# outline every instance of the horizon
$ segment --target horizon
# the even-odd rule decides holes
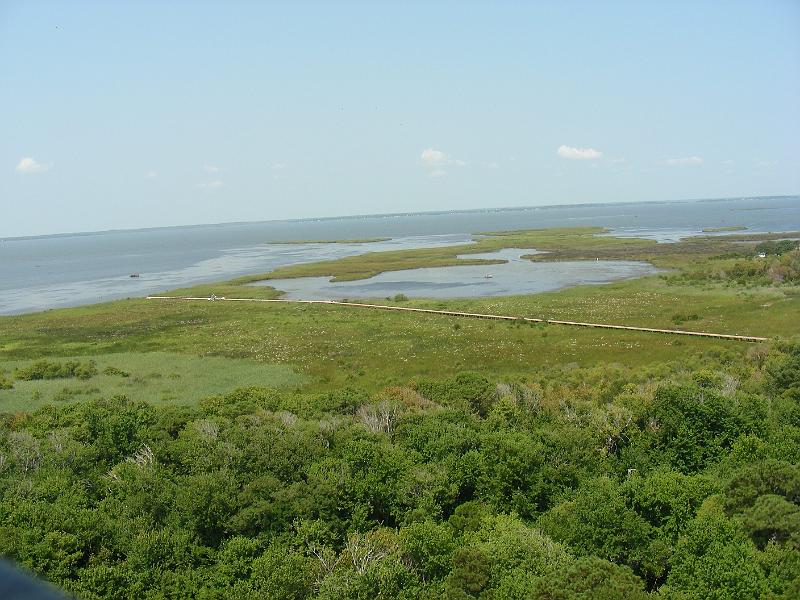
[[[11,2],[0,5],[0,108],[6,120],[0,144],[0,236],[5,238],[92,231],[220,223],[583,203],[668,201],[672,198],[784,195],[800,192],[800,4],[788,0],[643,4],[625,1],[479,5],[445,1],[396,6],[307,2],[292,5],[239,3],[223,7],[203,0],[187,6],[161,3]]]
[[[594,206],[604,206],[650,204],[717,202],[737,200],[760,200],[794,198],[800,198],[800,194],[777,194],[772,195],[738,196],[706,198],[693,198],[638,201],[581,202],[575,203],[532,205],[485,207],[458,209],[409,211],[404,212],[316,216],[297,218],[273,219],[241,221],[225,221],[210,223],[171,224],[148,227],[103,229],[99,230],[72,231],[4,237],[0,235],[0,241],[32,240],[50,238],[86,236],[168,229],[182,229],[236,225],[325,221],[395,217],[485,212],[496,212],[567,208],[578,208]]]

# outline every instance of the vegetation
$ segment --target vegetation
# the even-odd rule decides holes
[[[82,598],[492,598],[796,598],[800,592],[800,342],[800,297],[795,279],[775,280],[754,269],[732,277],[737,266],[795,260],[791,251],[766,259],[754,258],[758,236],[698,239],[673,245],[602,237],[580,230],[499,234],[478,242],[549,250],[546,260],[601,256],[650,260],[672,272],[642,279],[538,295],[439,302],[398,297],[388,301],[414,306],[662,327],[691,323],[691,329],[772,336],[776,341],[759,345],[628,332],[447,318],[316,305],[131,300],[0,319],[0,385],[0,450],[0,553]],[[280,292],[235,281],[175,292],[273,298]],[[379,256],[307,267],[349,276],[381,267]],[[434,248],[432,256],[387,254],[390,265],[429,259],[453,260]]]
[[[40,360],[24,368],[17,368],[14,372],[15,378],[23,381],[44,380],[67,378],[89,379],[97,374],[96,364],[92,361],[83,362],[73,361],[68,361],[64,363],[54,362],[46,360]]]
[[[682,281],[693,284],[706,284],[710,282],[718,282],[727,285],[752,287],[787,284],[797,284],[800,280],[800,250],[792,249],[774,242],[764,242],[756,247],[773,249],[760,251],[768,255],[763,258],[758,257],[721,262],[714,266],[704,265],[690,270],[686,270],[672,277],[671,281]],[[792,243],[791,248],[796,248],[796,243]]]
[[[796,240],[770,240],[759,243],[756,247],[756,252],[771,255],[779,256],[785,253],[795,250],[800,246],[800,242]]]
[[[19,377],[15,380],[6,379],[7,386],[0,385],[0,412],[30,411],[53,402],[63,403],[123,395],[134,401],[145,401],[156,404],[192,404],[209,395],[229,391],[238,386],[259,385],[282,389],[295,389],[309,380],[286,365],[257,363],[253,361],[208,356],[204,357],[162,352],[120,352],[91,357],[85,356],[72,357],[66,363],[96,364],[92,377],[73,380],[38,378],[27,380]],[[17,373],[37,370],[36,365],[42,362],[23,359],[4,363],[7,368]],[[124,370],[117,365],[124,365]]]
[[[183,407],[136,402],[119,396],[45,408],[4,418],[0,443],[3,485],[0,501],[0,552],[84,598],[126,597],[413,598],[644,598],[657,593],[667,597],[796,598],[800,574],[800,344],[782,344],[760,357],[708,360],[709,373],[617,368],[539,370],[525,379],[496,381],[468,371],[451,378],[421,378],[370,394],[356,388],[299,394],[258,387],[242,388]]]
[[[0,371],[0,390],[6,390],[13,389],[13,383]]]

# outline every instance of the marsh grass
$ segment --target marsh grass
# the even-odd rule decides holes
[[[0,349],[0,360],[31,360],[44,356],[93,356],[101,372],[109,365],[132,373],[129,378],[113,377],[113,390],[125,389],[125,380],[136,381],[151,371],[136,367],[124,356],[161,350],[173,355],[225,357],[224,369],[232,368],[239,360],[252,364],[287,365],[308,376],[310,388],[323,390],[346,384],[375,389],[388,385],[402,385],[415,376],[449,376],[466,369],[506,377],[524,376],[541,367],[570,363],[586,366],[617,363],[634,366],[687,358],[715,347],[743,354],[749,345],[726,341],[686,339],[643,333],[580,329],[554,325],[543,327],[429,315],[416,315],[321,305],[261,304],[130,300],[122,302],[1,319],[0,326],[5,342]],[[462,301],[406,300],[402,305],[638,325],[673,327],[672,317],[678,310],[701,317],[692,323],[692,329],[749,334],[786,335],[787,324],[800,322],[800,299],[775,290],[738,294],[730,290],[676,289],[656,277],[601,286],[585,286],[547,294]],[[175,370],[185,379],[196,378],[198,392],[242,385],[244,379],[227,376],[216,386],[214,371],[201,366],[211,364],[173,360],[174,368],[160,370],[164,376]],[[193,396],[171,385],[175,395]],[[156,389],[155,400],[164,399],[164,391]]]
[[[131,300],[0,318],[0,369],[8,375],[19,364],[46,357],[95,359],[100,373],[110,366],[131,373],[129,378],[102,374],[87,382],[105,394],[122,393],[157,402],[193,402],[199,397],[250,384],[273,386],[305,385],[304,389],[320,391],[348,385],[376,390],[388,385],[403,385],[416,376],[448,377],[466,369],[504,378],[526,377],[540,368],[567,363],[588,367],[617,364],[633,367],[693,359],[706,352],[746,354],[751,344],[633,332],[583,329],[554,325],[538,326],[317,305]],[[674,329],[674,315],[690,315],[692,330],[771,337],[800,334],[800,289],[796,286],[694,285],[662,275],[533,295],[452,300],[380,300],[405,306]],[[571,259],[591,257],[641,259],[680,272],[687,269],[714,268],[749,253],[756,242],[770,236],[754,235],[698,238],[675,244],[595,236],[599,229],[512,232],[481,239],[469,251],[486,251],[488,247],[530,247],[551,252],[532,256],[537,260]],[[424,259],[450,261],[465,248],[378,253],[291,268],[298,276],[306,271],[352,276],[399,266],[425,266]],[[14,389],[0,391],[1,410],[30,408],[51,398],[66,385],[14,382]],[[248,286],[238,280],[175,290],[172,295],[276,298],[281,293],[267,286]],[[41,397],[33,403],[34,390]]]

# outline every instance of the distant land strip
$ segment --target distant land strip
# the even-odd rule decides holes
[[[620,330],[701,337],[750,342],[767,342],[769,338],[764,337],[689,331],[593,323],[501,315],[429,309],[328,300],[307,300],[203,297],[147,296],[146,300],[207,301],[247,302],[298,304],[313,304],[342,306],[383,310],[433,314],[449,316],[510,321],[551,324],[593,328]]]
[[[393,240],[391,237],[373,237],[371,238],[341,239],[323,240],[304,240],[282,241],[273,241],[267,242],[267,244],[274,245],[297,245],[320,244],[364,244],[382,242]]]

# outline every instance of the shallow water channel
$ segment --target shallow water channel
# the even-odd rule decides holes
[[[385,272],[368,279],[352,281],[333,282],[327,277],[310,277],[261,281],[252,285],[267,285],[285,292],[284,298],[317,300],[354,298],[385,298],[400,294],[415,298],[467,298],[526,294],[551,291],[575,285],[608,283],[614,281],[651,275],[660,271],[648,263],[637,261],[584,261],[534,262],[520,257],[537,252],[529,249],[508,248],[492,252],[463,255],[458,258],[502,259],[508,262],[500,264],[437,267]]]

